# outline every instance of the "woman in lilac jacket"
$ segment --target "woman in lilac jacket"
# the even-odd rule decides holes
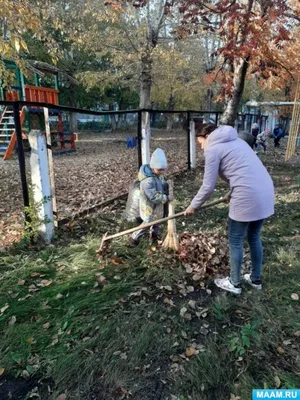
[[[254,288],[262,289],[261,277],[263,250],[260,235],[264,220],[274,214],[274,187],[271,177],[260,160],[246,142],[238,138],[237,131],[230,126],[221,126],[217,128],[212,124],[204,124],[197,132],[197,140],[205,154],[205,171],[202,186],[185,212],[185,216],[195,213],[212,194],[219,176],[230,184],[231,194],[228,227],[230,258],[230,277],[215,280],[215,284],[222,289],[237,294],[241,294],[241,269],[243,257],[243,242],[246,235],[249,243],[252,263],[251,274],[244,274],[244,280]]]

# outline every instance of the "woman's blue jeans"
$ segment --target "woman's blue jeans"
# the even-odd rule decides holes
[[[241,280],[241,270],[243,259],[243,244],[244,238],[247,233],[247,238],[250,249],[251,261],[252,261],[251,280],[256,281],[261,279],[261,275],[263,256],[263,249],[260,235],[264,220],[261,220],[249,222],[239,222],[229,218],[228,223],[229,248],[230,250],[230,279],[232,284],[236,286],[240,284]]]

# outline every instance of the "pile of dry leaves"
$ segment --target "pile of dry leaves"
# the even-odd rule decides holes
[[[218,234],[210,235],[205,235],[201,233],[192,233],[186,232],[181,235],[180,240],[179,259],[184,264],[187,273],[191,274],[193,281],[200,281],[208,275],[217,274],[225,274],[229,268],[229,252],[227,239]]]

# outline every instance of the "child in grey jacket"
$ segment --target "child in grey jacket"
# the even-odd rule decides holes
[[[168,194],[168,187],[163,175],[167,168],[167,160],[165,154],[162,149],[156,149],[152,155],[150,162],[150,164],[146,164],[141,166],[138,176],[138,180],[140,181],[140,200],[139,198],[140,217],[144,224],[153,221],[160,205],[164,205],[172,200]],[[135,247],[138,243],[140,238],[148,233],[149,230],[141,228],[140,230],[133,233],[130,239],[130,244]],[[159,234],[159,227],[155,225],[150,229],[151,239],[156,240]]]

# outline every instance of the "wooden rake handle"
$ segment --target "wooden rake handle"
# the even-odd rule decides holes
[[[139,230],[149,228],[154,225],[159,225],[168,221],[172,219],[175,219],[184,216],[184,212],[180,212],[171,216],[163,218],[144,224],[138,226],[109,236],[105,235],[102,240],[102,245],[105,241],[120,237],[125,235],[130,234]],[[199,210],[201,210],[226,202],[230,199],[231,191],[230,191],[223,197],[222,198],[203,205]]]

